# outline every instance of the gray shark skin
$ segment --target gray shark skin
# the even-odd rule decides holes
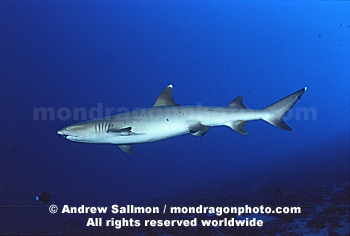
[[[229,127],[241,134],[247,135],[244,126],[248,121],[261,119],[279,128],[290,131],[292,130],[282,119],[283,117],[301,97],[306,90],[306,87],[291,94],[264,109],[258,110],[247,109],[243,104],[241,95],[234,99],[227,107],[209,106],[181,106],[174,101],[172,93],[173,86],[169,84],[160,94],[151,108],[127,112],[95,120],[92,120],[66,127],[56,132],[60,135],[71,141],[87,143],[93,143],[116,144],[124,153],[132,154],[132,144],[150,142],[161,140],[189,133],[195,136],[201,137],[209,130],[211,126],[220,126],[224,125]]]

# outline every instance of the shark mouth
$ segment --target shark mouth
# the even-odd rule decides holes
[[[58,131],[57,134],[58,134],[64,138],[67,139],[67,137],[74,137],[74,136],[66,134],[62,133],[64,132]]]
[[[68,140],[76,141],[77,140],[77,136],[69,135],[65,134],[61,134],[62,137]]]
[[[68,139],[66,138],[70,135],[64,134],[59,134],[60,136],[66,139]]]

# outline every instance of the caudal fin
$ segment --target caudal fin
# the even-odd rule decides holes
[[[282,119],[283,117],[293,106],[301,97],[306,90],[308,88],[304,87],[306,88],[301,89],[294,93],[289,95],[282,99],[267,107],[263,110],[265,114],[262,118],[262,119],[271,124],[279,128],[290,131],[292,130]]]

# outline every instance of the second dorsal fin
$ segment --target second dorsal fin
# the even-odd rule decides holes
[[[235,98],[228,106],[239,108],[243,109],[247,109],[246,108],[243,104],[243,97],[241,96],[239,96]]]
[[[173,98],[172,92],[173,86],[170,84],[160,93],[153,106],[153,107],[162,106],[178,106],[180,105],[176,103]]]

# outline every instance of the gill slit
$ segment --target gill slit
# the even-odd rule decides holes
[[[103,132],[103,131],[107,132],[110,126],[110,123],[108,122],[105,122],[101,123],[96,123],[95,126],[95,132]]]

